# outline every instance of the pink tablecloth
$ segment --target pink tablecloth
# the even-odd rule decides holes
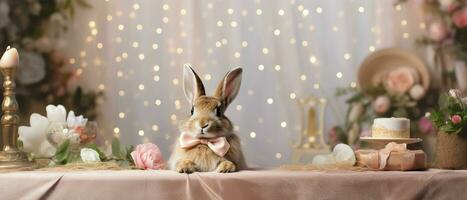
[[[399,200],[408,199],[467,199],[467,171],[430,170],[419,172],[355,172],[351,171],[335,172],[301,172],[279,171],[245,171],[228,174],[208,173],[180,174],[169,171],[93,171],[71,172],[17,172],[0,174],[0,199],[4,200],[11,199],[106,199],[269,199],[395,199]]]

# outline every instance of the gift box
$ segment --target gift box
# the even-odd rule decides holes
[[[421,150],[408,150],[404,149],[392,150],[387,148],[380,150],[371,150],[373,149],[365,150],[359,150],[355,151],[358,166],[365,167],[376,170],[398,171],[417,170],[422,170],[426,169],[426,154]]]

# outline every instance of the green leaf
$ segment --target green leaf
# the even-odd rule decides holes
[[[16,147],[18,150],[22,150],[23,148],[23,142],[19,139],[17,139],[16,146]]]
[[[62,164],[66,164],[69,160],[70,152],[69,150],[70,140],[68,139],[63,142],[63,143],[59,145],[53,158],[56,163]]]
[[[105,160],[105,158],[106,158],[104,153],[102,151],[95,143],[90,143],[92,144],[88,144],[87,147],[88,148],[95,150],[99,155],[99,156],[101,160]]]
[[[120,142],[118,138],[114,138],[112,141],[112,155],[115,157],[120,158],[122,157],[121,146]]]

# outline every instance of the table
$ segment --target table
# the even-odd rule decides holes
[[[4,200],[13,199],[114,199],[266,199],[393,199],[401,200],[406,199],[467,199],[467,170],[452,171],[431,169],[427,171],[395,172],[385,172],[367,171],[363,172],[349,171],[334,171],[330,172],[318,171],[280,171],[276,170],[262,171],[243,171],[229,174],[207,173],[179,174],[175,172],[162,170],[156,171],[144,171],[140,170],[124,171],[84,171],[62,172],[38,171],[0,173],[0,199]]]

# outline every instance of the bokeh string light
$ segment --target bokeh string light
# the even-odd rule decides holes
[[[169,154],[170,146],[177,134],[177,123],[188,116],[189,108],[182,91],[181,66],[185,63],[191,63],[199,73],[210,93],[228,69],[239,66],[245,69],[243,86],[237,100],[233,102],[227,113],[235,124],[234,129],[238,132],[250,163],[258,165],[270,166],[288,162],[290,155],[290,137],[298,134],[299,127],[297,99],[311,95],[329,98],[334,105],[327,112],[327,128],[343,119],[341,113],[345,108],[342,101],[333,98],[333,90],[337,87],[347,86],[356,87],[356,70],[359,63],[368,54],[386,46],[409,42],[414,38],[412,28],[415,23],[418,30],[425,30],[425,25],[410,17],[402,6],[368,0],[356,1],[315,1],[286,0],[276,1],[255,0],[254,4],[245,2],[209,0],[193,2],[136,0],[132,1],[114,0],[92,2],[94,9],[79,17],[73,29],[80,30],[86,28],[86,33],[75,32],[71,34],[77,48],[71,50],[74,56],[68,60],[84,76],[83,84],[104,91],[106,96],[101,106],[101,128],[104,135],[120,137],[124,143],[133,144],[148,140],[157,143],[165,154]]]

